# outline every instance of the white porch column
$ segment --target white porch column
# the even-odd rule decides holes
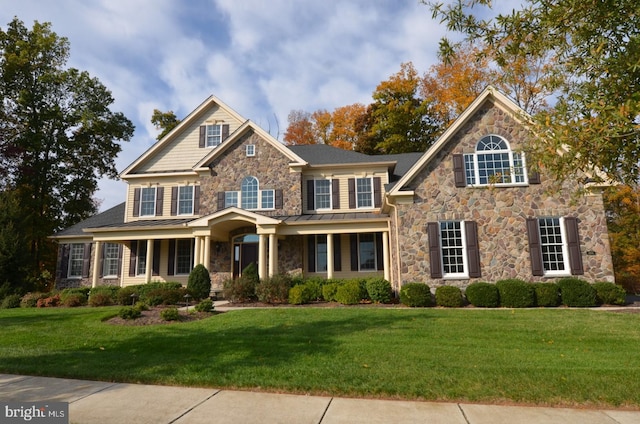
[[[334,276],[334,256],[333,252],[334,252],[333,234],[327,234],[327,279],[332,279]]]
[[[210,268],[211,246],[211,239],[209,235],[206,235],[204,239],[204,253],[203,264],[206,268],[208,271]]]
[[[151,281],[152,275],[153,255],[154,253],[153,248],[154,244],[152,239],[148,239],[147,242],[146,263],[145,274],[145,282],[148,283]]]
[[[383,258],[384,279],[390,282],[390,261],[389,238],[389,231],[383,231],[382,234]]]
[[[259,279],[263,279],[267,277],[267,251],[266,247],[267,241],[267,235],[263,234],[259,235],[258,265],[258,269]]]
[[[270,277],[278,273],[278,255],[277,234],[269,234],[269,267],[268,274]]]
[[[200,254],[201,248],[200,237],[195,236],[194,256],[194,260],[193,267],[197,266],[200,262]]]
[[[100,265],[100,256],[102,245],[102,243],[96,240],[95,245],[93,261],[92,287],[96,287],[98,282],[98,277],[100,273],[99,267]]]

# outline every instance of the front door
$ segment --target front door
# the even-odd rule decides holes
[[[243,270],[253,262],[258,268],[258,236],[254,234],[248,234],[234,238],[234,258],[233,277],[236,278],[241,276]]]

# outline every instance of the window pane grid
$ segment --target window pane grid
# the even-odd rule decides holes
[[[119,249],[119,245],[115,243],[106,243],[104,250],[104,255],[103,276],[113,276],[118,275]]]
[[[462,231],[460,221],[446,221],[440,223],[440,230],[443,270],[445,274],[459,274],[464,273],[464,253]]]
[[[178,214],[182,215],[187,214],[193,214],[193,186],[184,186],[179,188],[178,210]]]
[[[189,238],[188,240],[177,240],[176,249],[176,274],[181,275],[185,275],[189,274],[192,268],[193,263],[192,250],[192,242]]]
[[[207,132],[206,143],[207,147],[211,147],[218,146],[221,142],[221,125],[207,125]]]
[[[315,180],[315,195],[316,209],[331,209],[331,180]]]
[[[237,207],[238,205],[238,194],[240,194],[236,191],[229,191],[225,192],[225,207]]]
[[[138,243],[137,262],[136,275],[144,275],[146,272],[146,261],[147,245],[144,241]]]
[[[371,178],[358,178],[356,180],[357,208],[369,207],[373,207],[372,184]]]
[[[374,234],[359,234],[359,247],[359,270],[377,270],[376,257],[376,252]]]
[[[241,203],[243,209],[258,209],[258,180],[254,177],[248,177],[243,180],[241,191]]]
[[[327,239],[326,235],[316,235],[316,272],[320,272],[327,271]]]
[[[274,207],[274,190],[270,189],[266,190],[261,190],[261,208],[264,209],[273,209]]]
[[[156,191],[155,187],[146,187],[141,189],[140,212],[140,216],[151,216],[155,215],[155,201]]]
[[[464,157],[465,168],[466,182],[467,185],[475,185],[476,183],[475,171],[474,156],[473,154],[465,154]]]
[[[477,144],[475,154],[464,154],[466,181],[468,185],[495,185],[521,183],[526,183],[524,157],[523,153],[516,153],[511,151],[506,141],[500,137],[495,135],[491,135],[482,138]]]
[[[84,244],[72,244],[71,247],[69,261],[70,259],[69,273],[69,277],[81,277],[82,275],[83,262],[84,252]]]
[[[539,220],[540,240],[542,253],[543,265],[545,271],[564,271],[565,269],[561,223],[559,218],[543,218]]]

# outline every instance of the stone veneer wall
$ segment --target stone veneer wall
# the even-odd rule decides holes
[[[303,274],[303,255],[304,249],[302,236],[289,236],[280,240],[280,245],[278,255],[278,269],[279,273],[287,273],[292,275]]]
[[[400,255],[400,282],[425,282],[431,286],[450,285],[465,287],[473,281],[495,281],[507,278],[520,278],[527,281],[544,281],[550,278],[532,276],[526,227],[526,217],[571,216],[579,218],[580,245],[585,274],[579,277],[591,281],[614,281],[613,270],[602,197],[596,194],[574,199],[568,186],[559,193],[550,195],[547,191],[550,186],[542,174],[542,184],[525,187],[455,188],[451,154],[474,152],[477,141],[487,134],[496,134],[505,138],[514,151],[522,147],[519,143],[526,135],[525,130],[513,117],[489,103],[481,109],[416,177],[414,205],[398,205],[398,243],[402,251]],[[439,220],[469,220],[477,222],[482,277],[478,279],[453,280],[443,279],[431,279],[426,226],[427,222]],[[587,251],[595,252],[595,255],[586,255]]]
[[[93,249],[95,249],[95,243],[91,243],[91,260],[89,273],[90,277],[84,278],[64,278],[56,274],[56,279],[54,283],[54,288],[57,290],[63,290],[69,288],[92,287],[92,276],[96,265],[93,261]],[[121,282],[121,278],[110,278],[106,279],[102,277],[98,279],[97,286],[120,286]],[[57,270],[61,268],[62,250],[64,244],[59,244],[58,248],[57,263]]]
[[[240,191],[243,178],[253,176],[259,180],[259,189],[281,189],[283,193],[283,208],[270,211],[259,211],[259,213],[268,216],[291,215],[302,214],[301,173],[290,173],[289,164],[291,160],[285,156],[268,142],[251,131],[246,135],[238,140],[235,145],[231,146],[212,163],[217,176],[206,176],[201,178],[201,203],[200,212],[202,216],[218,211],[217,198],[218,191]],[[255,144],[255,157],[246,157],[245,148],[247,144]]]

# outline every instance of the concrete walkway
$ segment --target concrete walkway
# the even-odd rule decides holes
[[[187,424],[211,423],[222,424],[280,423],[313,424],[375,424],[382,423],[503,424],[540,423],[595,424],[640,424],[640,411],[551,408],[445,403],[359,399],[249,392],[212,389],[127,384],[0,374],[0,402],[22,402],[49,401],[68,402],[70,423]],[[3,416],[0,410],[0,423]]]

